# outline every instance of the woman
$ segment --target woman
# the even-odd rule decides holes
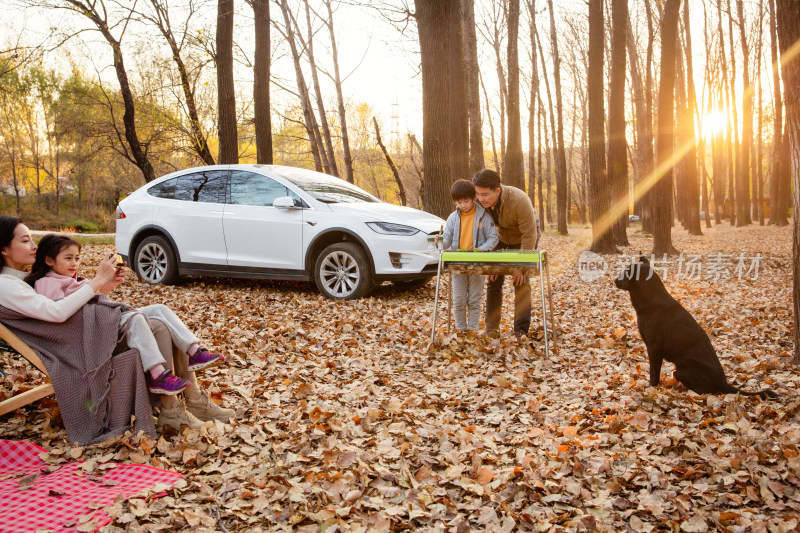
[[[0,215],[0,255],[3,267],[0,273],[0,319],[40,354],[53,382],[70,440],[84,443],[98,441],[128,429],[131,413],[137,417],[134,429],[153,434],[152,411],[144,416],[147,393],[144,374],[136,352],[128,349],[124,342],[117,343],[121,306],[103,298],[96,300],[97,295],[106,295],[124,281],[125,271],[117,268],[114,254],[110,254],[101,261],[93,278],[78,290],[63,299],[55,301],[38,294],[23,279],[34,262],[37,247],[28,228],[15,217]],[[194,373],[188,371],[188,354],[177,349],[168,329],[157,319],[148,319],[154,338],[168,366],[172,366],[176,374],[193,383],[184,392],[187,408],[174,396],[162,397],[158,425],[201,427],[203,421],[214,420],[227,421],[234,416],[233,410],[222,408],[211,402],[199,387]],[[87,334],[91,336],[92,343],[83,342]],[[71,343],[69,350],[64,349],[65,343]]]

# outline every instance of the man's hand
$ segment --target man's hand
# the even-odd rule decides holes
[[[513,282],[515,286],[520,286],[527,282],[527,276],[523,273],[515,273],[513,276]]]
[[[487,279],[489,283],[494,282],[497,278],[499,276],[495,275],[489,275],[488,274]]]

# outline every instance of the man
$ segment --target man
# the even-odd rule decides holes
[[[535,250],[538,242],[537,218],[530,199],[525,192],[515,187],[502,185],[499,173],[489,169],[483,169],[474,175],[473,180],[478,201],[487,211],[494,221],[500,241],[494,250],[510,249]],[[513,276],[515,292],[514,335],[519,338],[527,334],[531,321],[531,290],[527,274],[519,273]],[[502,289],[505,276],[489,276],[487,284],[486,311],[485,322],[487,333],[490,337],[498,337],[502,302]]]

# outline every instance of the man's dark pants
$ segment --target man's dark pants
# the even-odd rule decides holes
[[[530,327],[531,319],[531,290],[529,281],[526,274],[526,281],[520,286],[514,286],[515,294],[514,333],[518,335],[527,333]],[[487,283],[486,309],[485,324],[487,331],[499,329],[501,317],[502,297],[502,289],[505,276],[497,276],[495,280]],[[520,244],[510,245],[500,242],[494,250],[508,250],[520,249]]]

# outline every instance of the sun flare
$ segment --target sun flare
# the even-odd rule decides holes
[[[704,114],[701,118],[701,125],[703,137],[707,139],[725,130],[728,123],[728,118],[724,112],[719,110],[713,110]]]

